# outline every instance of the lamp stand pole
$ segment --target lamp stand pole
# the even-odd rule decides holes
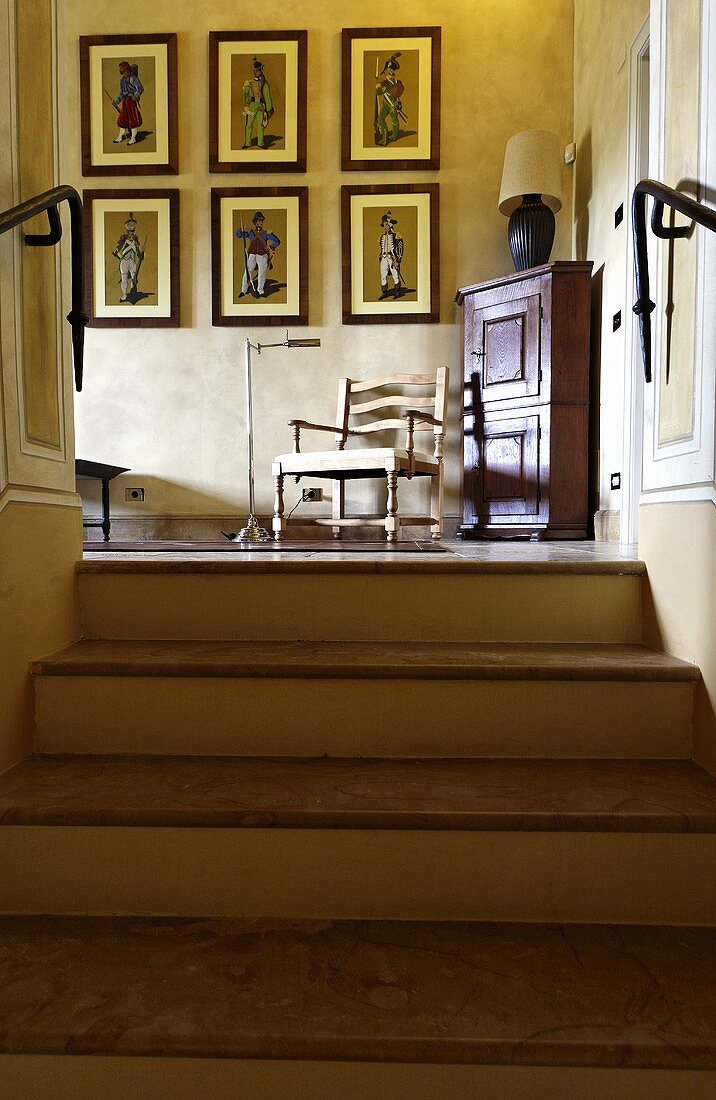
[[[271,536],[259,523],[255,514],[254,453],[254,439],[252,393],[252,367],[251,354],[253,349],[260,355],[262,348],[278,347],[297,348],[320,347],[320,339],[290,339],[287,329],[285,340],[262,345],[262,343],[252,344],[250,338],[245,339],[245,375],[247,431],[247,475],[249,495],[249,513],[246,524],[240,531],[234,541],[259,542],[271,541]]]
[[[247,433],[247,462],[249,501],[249,514],[246,525],[242,528],[237,537],[238,541],[264,542],[270,540],[270,535],[258,522],[255,513],[254,453],[253,448],[253,416],[252,393],[251,353],[253,348],[259,355],[261,351],[261,344],[253,345],[247,336],[245,344],[245,375],[246,397]]]

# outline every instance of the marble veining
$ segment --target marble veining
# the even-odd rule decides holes
[[[699,675],[697,667],[639,644],[512,643],[320,641],[226,641],[84,640],[31,665],[33,673],[46,675],[271,677],[393,678],[587,680],[694,681]]]
[[[35,756],[0,776],[0,825],[73,825],[260,828],[429,829],[632,832],[716,832],[716,779],[689,761],[489,759],[379,759],[152,756]]]
[[[716,931],[702,928],[580,925],[542,925],[405,922],[297,922],[139,918],[1,917],[0,922],[0,1052],[9,1053],[119,1054],[212,1057],[299,1058],[576,1066],[716,1068],[716,1002],[712,994],[716,967]]]

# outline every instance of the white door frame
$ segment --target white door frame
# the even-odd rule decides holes
[[[624,379],[623,404],[623,443],[620,534],[621,542],[634,543],[638,542],[638,517],[642,478],[643,419],[643,372],[637,319],[630,308],[625,310]],[[635,282],[632,237],[631,195],[637,182],[644,176],[645,160],[644,154],[648,147],[648,117],[645,130],[643,109],[644,95],[649,92],[647,66],[644,62],[648,55],[650,43],[650,22],[648,16],[630,47],[629,92],[626,224],[627,238],[625,279],[626,283],[625,301],[629,304],[635,299]]]

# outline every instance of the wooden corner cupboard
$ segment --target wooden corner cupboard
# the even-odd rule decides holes
[[[587,538],[588,525],[589,394],[591,262],[560,261],[459,289],[456,298],[464,312],[464,458],[463,521],[458,530],[463,537],[520,537],[572,539]]]

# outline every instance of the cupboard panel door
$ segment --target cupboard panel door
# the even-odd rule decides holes
[[[483,521],[500,518],[536,517],[539,513],[540,492],[539,481],[539,413],[515,418],[491,418],[487,413],[478,432],[478,465],[474,484],[475,490],[474,511]]]
[[[540,390],[540,293],[473,310],[466,356],[467,369],[472,373],[473,391],[482,403],[536,397]]]

